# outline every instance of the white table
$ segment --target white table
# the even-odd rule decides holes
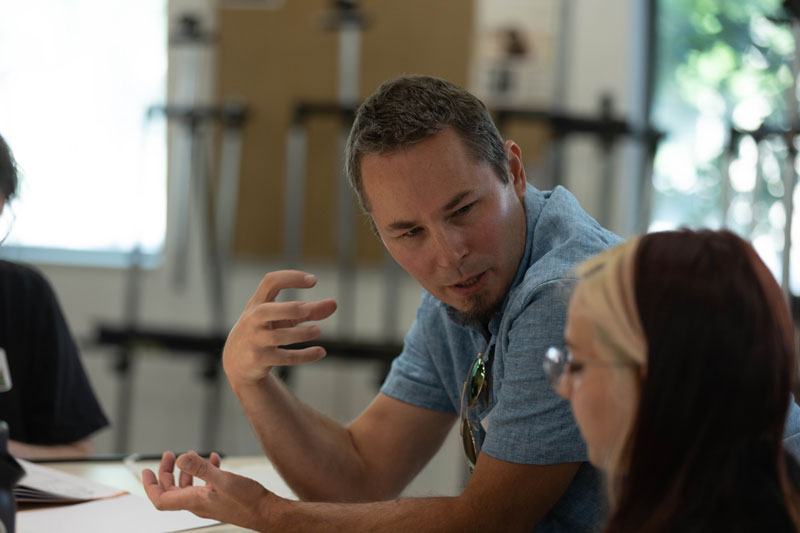
[[[132,462],[103,460],[97,461],[88,460],[51,463],[44,463],[49,467],[124,490],[132,494],[146,497],[139,475],[143,468],[149,468],[157,472],[159,461],[140,461]],[[296,498],[268,460],[262,456],[251,457],[227,457],[222,459],[222,468],[254,479],[270,490],[283,497]],[[207,533],[241,533],[251,530],[227,524],[218,525],[191,530]],[[35,505],[25,505],[18,512],[18,517],[24,513],[38,512],[40,508]],[[72,509],[73,520],[77,508],[81,512],[90,512],[98,506],[85,506]],[[18,533],[27,533],[18,527],[21,519],[17,518]],[[48,509],[66,509],[66,506],[48,507]]]

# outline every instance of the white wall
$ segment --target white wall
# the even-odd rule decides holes
[[[569,63],[565,109],[569,112],[581,115],[596,116],[600,114],[600,99],[603,94],[611,95],[616,118],[624,119],[630,111],[629,100],[630,37],[629,33],[631,5],[639,0],[614,0],[610,1],[572,0],[573,23],[570,28]],[[600,212],[601,185],[600,174],[601,170],[600,149],[595,138],[577,136],[566,143],[565,158],[565,184],[576,196],[587,212],[598,219]],[[623,159],[621,144],[614,149],[612,162],[615,179],[620,179]],[[610,228],[625,235],[627,221],[613,217]],[[621,190],[615,189],[612,196],[620,196]],[[614,204],[613,212],[618,212],[619,206]]]

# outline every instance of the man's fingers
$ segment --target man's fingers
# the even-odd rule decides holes
[[[158,480],[163,489],[168,490],[176,485],[173,472],[175,465],[175,456],[173,452],[169,451],[165,451],[162,455],[162,459],[159,467]]]
[[[258,304],[253,310],[256,320],[264,324],[281,324],[286,323],[293,325],[303,322],[321,320],[328,317],[336,310],[337,305],[334,299],[325,299],[325,300],[306,302],[299,301],[287,302],[266,302]]]
[[[155,474],[152,470],[148,469],[143,469],[141,473],[141,477],[146,493],[150,490],[161,492],[163,492],[163,490],[159,484]]]
[[[180,456],[176,463],[183,473],[199,478],[209,484],[216,484],[222,482],[222,473],[217,466],[213,465],[210,461],[202,458],[194,452],[188,452]]]
[[[291,302],[271,302],[259,303],[253,311],[257,321],[265,324],[283,321],[298,323],[309,320],[311,309],[311,303],[296,301]]]
[[[181,470],[179,478],[179,487],[184,488],[193,485],[193,476],[184,470]],[[215,467],[219,468],[221,463],[221,458],[216,452],[212,452],[209,457],[209,462]],[[196,454],[196,452],[192,451],[188,453]]]
[[[165,452],[159,471],[160,480],[151,469],[143,469],[141,474],[144,490],[155,508],[163,511],[172,510],[188,510],[200,516],[207,517],[209,513],[205,512],[205,503],[214,490],[211,484],[213,479],[224,474],[218,468],[221,462],[219,454],[215,453],[211,454],[209,461],[205,461],[194,452],[184,454],[176,460],[172,452]],[[169,482],[165,483],[165,480],[173,480],[172,469],[165,478],[168,467],[177,466],[181,469],[180,480],[180,489]],[[193,475],[208,482],[206,486],[192,486]]]
[[[207,487],[203,486],[191,487],[169,491],[164,491],[155,481],[155,476],[153,476],[154,485],[145,485],[145,491],[149,499],[155,508],[161,511],[183,510],[187,510],[199,516],[211,518],[210,513],[206,512],[205,505],[209,497],[210,491]]]
[[[335,312],[337,308],[337,304],[335,300],[331,298],[309,303],[309,316],[308,320],[315,321],[325,319]]]
[[[321,334],[321,329],[319,325],[308,325],[306,326],[298,326],[290,328],[284,328],[273,330],[265,330],[259,334],[256,341],[265,346],[276,347],[312,341],[318,338]]]
[[[296,288],[300,289],[313,287],[316,283],[316,277],[308,273],[296,270],[284,270],[267,273],[262,280],[250,301],[251,304],[274,301],[280,291],[289,288]]]
[[[321,346],[315,346],[302,349],[278,349],[276,352],[280,361],[276,366],[292,366],[312,362],[325,357],[326,351]]]
[[[218,468],[221,466],[221,459],[220,455],[216,452],[212,452],[210,455],[209,460],[211,464]]]
[[[193,485],[193,477],[185,471],[181,470],[179,477],[179,487],[184,488]]]
[[[154,473],[149,469],[144,469],[141,473],[143,485],[146,494],[152,503],[158,508],[158,504],[160,497],[164,492],[164,490],[160,485]]]

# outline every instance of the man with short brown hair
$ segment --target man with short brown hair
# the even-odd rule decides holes
[[[527,183],[519,145],[501,138],[484,105],[466,90],[446,81],[423,76],[405,76],[385,83],[359,109],[347,145],[348,176],[379,237],[392,255],[425,289],[416,319],[405,338],[405,344],[378,396],[356,420],[344,427],[301,404],[270,371],[275,366],[309,363],[326,355],[322,346],[290,351],[279,347],[318,338],[320,327],[302,323],[324,319],[335,311],[335,301],[276,302],[280,290],[309,288],[316,282],[313,275],[297,271],[278,271],[266,275],[229,336],[223,355],[224,369],[267,454],[302,502],[283,500],[252,481],[220,470],[218,456],[207,461],[191,453],[177,459],[183,474],[178,487],[173,481],[174,455],[165,453],[158,477],[146,470],[143,479],[148,495],[158,509],[187,509],[197,514],[259,530],[495,530],[592,531],[603,518],[604,504],[597,471],[586,463],[586,451],[568,405],[553,392],[541,367],[546,347],[563,342],[563,330],[573,266],[619,240],[583,212],[574,197],[563,188],[543,193]],[[436,452],[454,423],[459,422],[472,477],[460,497],[395,499]],[[205,487],[189,487],[193,475],[208,482]]]

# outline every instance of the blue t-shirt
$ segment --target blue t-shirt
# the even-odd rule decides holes
[[[578,264],[599,252],[620,242],[618,237],[602,227],[582,210],[576,199],[562,186],[545,193],[528,185],[525,196],[527,226],[526,247],[515,278],[498,313],[485,328],[480,324],[467,322],[459,312],[425,292],[415,320],[405,338],[403,352],[394,362],[381,392],[412,405],[445,412],[459,412],[462,387],[469,367],[479,352],[493,353],[490,365],[488,405],[482,401],[469,411],[476,443],[481,452],[508,462],[543,465],[570,462],[584,462],[566,492],[539,525],[536,531],[593,531],[604,518],[606,507],[600,474],[587,463],[586,449],[573,417],[569,403],[558,396],[549,384],[542,365],[545,351],[549,346],[562,346],[568,302],[575,280],[573,270]]]

